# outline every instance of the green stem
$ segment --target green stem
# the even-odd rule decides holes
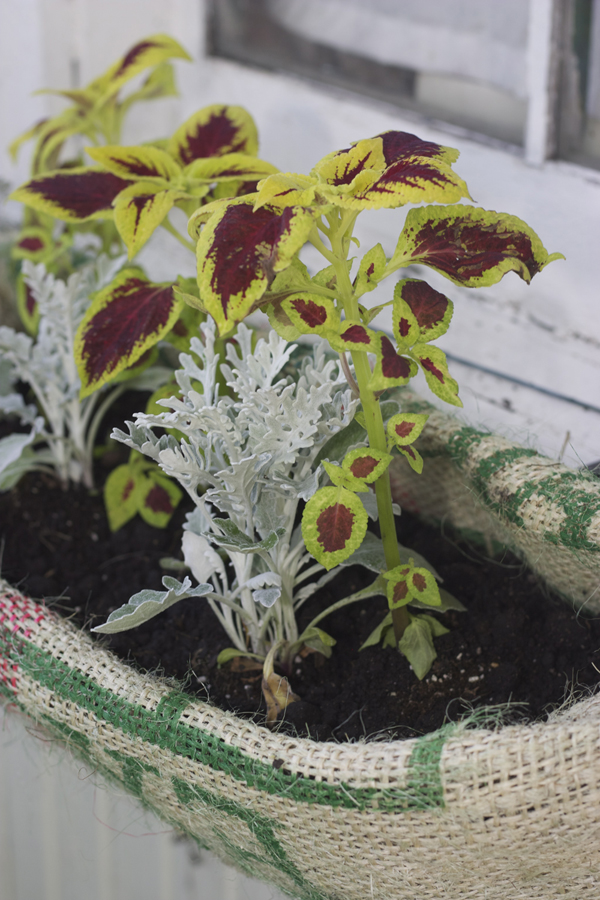
[[[175,228],[167,217],[161,223],[163,228],[177,239],[186,249],[191,250],[194,254],[196,251],[196,245],[182,236],[179,231]]]
[[[387,441],[379,400],[368,386],[371,375],[367,352],[354,350],[352,356],[370,447],[387,453]],[[332,237],[332,244],[338,291],[347,318],[359,319],[358,302],[354,293],[346,263],[347,249],[350,243],[352,219],[350,215],[343,214],[340,225],[340,233]],[[375,487],[381,536],[383,544],[387,570],[392,569],[401,564],[392,505],[391,487],[387,470],[375,483]],[[410,621],[406,607],[392,609],[392,618],[396,640],[399,641]]]

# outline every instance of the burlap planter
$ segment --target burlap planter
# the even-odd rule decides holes
[[[0,590],[0,693],[51,731],[104,776],[116,780],[164,819],[228,862],[302,900],[455,900],[542,900],[600,897],[600,696],[581,700],[543,724],[492,729],[453,725],[422,738],[398,742],[320,743],[280,736],[189,697],[159,679],[135,673],[66,621],[3,584]],[[455,419],[436,412],[419,444],[427,466],[419,479],[404,467],[395,470],[395,489],[407,505],[431,518],[444,519],[484,540],[510,543],[556,590],[598,610],[600,491],[594,478],[578,474],[501,439],[464,428]],[[424,405],[406,393],[405,404]]]

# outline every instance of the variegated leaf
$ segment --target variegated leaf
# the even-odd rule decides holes
[[[407,445],[397,445],[397,449],[400,454],[406,458],[411,467],[417,474],[421,474],[423,469],[423,459],[418,451],[413,446]]]
[[[11,256],[15,259],[28,259],[36,263],[43,261],[51,254],[54,247],[54,240],[50,231],[46,229],[38,227],[31,227],[27,228],[23,228],[11,250]]]
[[[11,193],[11,199],[16,200],[59,219],[75,222],[105,216],[112,215],[112,204],[117,195],[132,183],[109,172],[94,168],[79,168],[38,176]]]
[[[409,346],[417,341],[428,342],[436,339],[447,331],[453,314],[453,303],[442,293],[434,289],[424,281],[418,279],[406,278],[397,283],[394,294],[395,300],[398,304],[398,313],[394,305],[394,313],[398,318],[399,330],[401,334],[405,331],[401,322],[403,308],[406,317],[406,307],[401,306],[401,302],[407,306],[417,322],[420,336],[412,340],[412,334],[406,339]]]
[[[404,350],[408,349],[420,339],[420,329],[418,321],[412,310],[406,301],[402,298],[402,281],[395,288],[392,310],[393,330],[398,349]]]
[[[186,177],[193,179],[199,179],[211,182],[216,180],[223,181],[258,181],[277,171],[276,167],[266,161],[241,153],[230,153],[225,155],[194,160],[185,170]]]
[[[179,178],[182,174],[182,169],[169,153],[156,147],[148,146],[130,146],[108,145],[99,147],[87,147],[86,151],[93,160],[109,171],[123,178],[139,180],[144,179],[160,179],[167,182]]]
[[[256,126],[251,116],[243,107],[215,104],[206,107],[193,114],[174,134],[169,141],[167,147],[168,152],[184,166],[193,162],[194,160],[234,153],[241,153],[255,156],[258,148],[258,140]]]
[[[390,166],[397,162],[405,161],[416,157],[421,158],[438,160],[449,165],[455,162],[460,155],[458,150],[429,141],[425,141],[417,136],[410,133],[389,130],[376,136],[382,140],[383,150],[386,166]]]
[[[138,511],[142,519],[152,526],[159,528],[165,528],[170,520],[183,495],[180,489],[175,483],[156,467],[155,469],[146,470],[145,474],[141,477],[137,492],[138,502]]]
[[[202,299],[217,324],[221,334],[227,333],[257,305],[277,272],[284,270],[304,244],[313,225],[312,213],[297,207],[282,210],[267,206],[253,212],[252,200],[240,198],[217,210],[205,226],[197,245],[198,283]]]
[[[386,266],[387,260],[382,245],[378,243],[365,254],[361,261],[354,285],[355,295],[357,298],[370,291],[376,288],[382,276]]]
[[[449,374],[446,357],[443,351],[437,347],[418,343],[412,349],[411,354],[418,362],[424,373],[428,385],[434,394],[446,402],[459,407],[464,406],[458,396],[458,384]]]
[[[332,348],[339,352],[358,350],[369,352],[376,352],[376,349],[378,337],[377,333],[370,329],[359,321],[345,320],[340,326],[338,331],[329,331],[326,336]]]
[[[324,459],[322,465],[333,485],[340,487],[352,492],[369,492],[369,487],[365,481],[354,476],[350,471]]]
[[[301,331],[291,320],[283,308],[281,301],[276,301],[265,306],[264,309],[268,317],[270,325],[276,333],[286,341],[294,341],[301,335]]]
[[[108,287],[96,294],[79,327],[75,342],[75,356],[82,384],[81,396],[85,397],[140,359],[143,354],[169,332],[181,313],[182,303],[175,298],[172,284],[156,284],[148,281],[140,269],[130,268],[121,271]]]
[[[404,447],[413,443],[420,435],[429,417],[425,414],[400,413],[391,417],[387,424],[387,432],[396,447]]]
[[[122,464],[111,471],[104,485],[104,502],[110,529],[115,532],[121,528],[128,521],[135,516],[138,510],[138,499],[136,491],[137,483],[142,473],[130,464]]]
[[[148,182],[139,182],[129,186],[118,195],[114,204],[114,219],[116,227],[128,250],[129,259],[136,255],[167,215],[180,195],[169,189],[161,189]]]
[[[413,360],[398,354],[392,342],[387,336],[380,333],[377,337],[377,342],[375,350],[377,354],[377,361],[369,383],[369,388],[374,391],[382,391],[392,387],[404,385],[417,374],[418,366]]]
[[[391,263],[394,268],[414,264],[428,265],[455,283],[468,287],[481,287],[496,284],[508,271],[514,271],[527,283],[550,262],[563,257],[560,253],[548,254],[536,233],[518,217],[474,207],[458,205],[449,208],[429,207],[410,210]]]
[[[17,277],[16,284],[17,309],[22,322],[29,334],[33,335],[37,334],[40,316],[39,306],[31,288],[21,271]]]
[[[290,320],[302,334],[324,334],[326,330],[339,328],[339,316],[332,299],[307,292],[298,292],[288,297],[281,302],[281,307]]]
[[[369,484],[374,483],[380,476],[384,474],[392,459],[388,453],[370,448],[358,448],[348,452],[344,458],[342,464],[342,468],[349,471],[352,476]]]
[[[302,532],[307,550],[328,570],[337,565],[353,553],[361,544],[367,529],[368,517],[361,500],[353,493],[341,487],[326,487],[317,491],[305,506],[302,521]]]
[[[171,58],[179,58],[191,61],[191,57],[176,40],[165,34],[157,34],[148,37],[133,45],[121,59],[110,67],[103,75],[93,81],[88,87],[100,91],[108,99],[116,94],[125,83],[141,72],[148,68],[156,66]]]
[[[276,173],[259,182],[257,196],[255,203],[255,210],[267,204],[284,208],[290,206],[311,206],[315,199],[316,179],[311,177],[293,173]]]

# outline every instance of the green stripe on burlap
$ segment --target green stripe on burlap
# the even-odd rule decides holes
[[[408,782],[405,788],[358,788],[343,784],[329,784],[287,771],[284,766],[276,768],[248,756],[239,749],[223,742],[217,735],[178,721],[181,711],[194,700],[187,695],[175,690],[163,700],[154,712],[123,698],[100,686],[91,678],[74,669],[26,641],[0,641],[0,654],[19,664],[25,674],[66,701],[86,709],[98,719],[109,723],[133,739],[141,739],[185,758],[202,763],[258,790],[288,797],[294,801],[363,810],[373,808],[386,812],[430,809],[444,807],[439,761],[443,745],[449,734],[448,727],[418,740],[408,762]],[[129,772],[133,783],[138,784],[142,772]],[[70,733],[71,744],[76,743]]]

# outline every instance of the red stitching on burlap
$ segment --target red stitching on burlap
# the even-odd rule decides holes
[[[23,595],[13,594],[0,595],[0,625],[8,620],[12,625],[11,630],[13,634],[22,629],[23,636],[27,638],[31,636],[32,632],[31,628],[23,628],[24,625],[27,620],[33,620],[37,625],[45,619],[45,611],[39,604],[35,603]]]

